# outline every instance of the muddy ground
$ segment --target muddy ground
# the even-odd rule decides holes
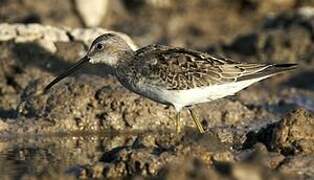
[[[232,1],[197,0],[193,1],[155,1],[151,0],[109,1],[106,14],[99,25],[102,29],[86,28],[72,1],[52,0],[5,0],[0,2],[0,169],[1,179],[18,179],[113,178],[160,179],[314,179],[314,12],[313,1],[290,0],[276,1],[269,0],[261,1],[242,0]],[[187,112],[183,111],[181,123],[183,130],[180,134],[175,134],[174,110],[141,97],[126,90],[111,76],[106,68],[100,65],[90,65],[61,82],[45,95],[41,94],[42,89],[58,74],[84,54],[91,40],[105,29],[125,33],[140,47],[153,43],[187,47],[230,58],[243,62],[276,63],[299,63],[298,69],[264,81],[242,91],[235,96],[226,98],[210,103],[194,106],[207,132],[203,135],[199,134]]]

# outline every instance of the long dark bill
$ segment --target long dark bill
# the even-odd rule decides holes
[[[77,63],[73,65],[67,70],[58,76],[51,82],[45,87],[43,93],[46,94],[50,88],[56,84],[58,82],[75,71],[77,70],[83,65],[89,61],[89,58],[86,56],[81,59]]]

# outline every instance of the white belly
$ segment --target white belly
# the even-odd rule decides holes
[[[216,85],[205,87],[186,90],[166,90],[151,88],[148,86],[143,87],[137,92],[149,98],[161,103],[166,104],[170,104],[175,107],[177,111],[180,111],[183,107],[196,104],[208,102],[221,98],[226,96],[233,95],[237,92],[249,86],[254,83],[266,78],[268,77],[264,77],[260,78],[248,80],[237,82],[228,83],[220,85]]]

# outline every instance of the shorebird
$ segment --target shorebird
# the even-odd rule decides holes
[[[209,102],[226,96],[233,95],[237,92],[257,82],[275,75],[282,72],[296,68],[296,64],[252,64],[235,62],[228,59],[215,57],[206,53],[189,49],[176,47],[171,47],[160,45],[150,45],[133,51],[124,39],[114,33],[108,33],[100,36],[95,39],[84,57],[63,73],[58,76],[50,83],[45,87],[44,92],[47,92],[53,85],[79,68],[88,62],[93,64],[100,63],[105,64],[111,68],[113,76],[115,76],[123,86],[133,92],[148,98],[161,104],[173,106],[176,112],[176,131],[180,132],[180,127],[179,123],[181,110],[186,107],[199,131],[201,133],[205,132],[200,121],[191,108],[192,105]]]

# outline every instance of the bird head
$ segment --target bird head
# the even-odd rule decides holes
[[[84,57],[82,58],[75,64],[70,67],[66,71],[62,73],[46,86],[44,90],[44,93],[48,91],[52,86],[64,78],[80,68],[85,64],[90,63],[94,64],[99,63],[105,64],[109,66],[110,67],[115,68],[121,59],[125,54],[134,52],[128,44],[123,38],[116,34],[112,33],[107,33],[100,36],[95,39]]]
[[[123,54],[127,52],[131,51],[131,49],[127,42],[118,35],[111,33],[107,33],[96,38],[93,42],[90,48],[87,53],[87,57],[89,62],[93,64],[100,63],[107,64],[105,65],[113,66],[117,65],[118,62]]]

